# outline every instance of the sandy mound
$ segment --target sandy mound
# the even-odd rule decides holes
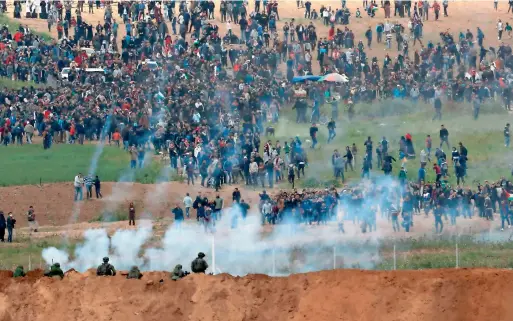
[[[81,320],[85,321],[120,320],[238,320],[363,320],[397,321],[436,320],[458,321],[465,320],[511,320],[513,306],[504,298],[509,298],[513,291],[510,286],[513,276],[512,271],[479,269],[473,270],[457,270],[445,270],[381,272],[341,270],[295,275],[285,278],[273,278],[262,275],[250,275],[242,278],[225,275],[212,276],[194,275],[177,282],[171,281],[166,273],[158,272],[146,273],[142,280],[126,280],[121,276],[110,278],[97,278],[90,273],[82,274],[72,271],[63,281],[47,278],[16,280],[7,278],[0,272],[0,321],[15,320]]]

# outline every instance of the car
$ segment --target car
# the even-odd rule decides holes
[[[63,80],[68,80],[69,73],[71,72],[71,68],[70,67],[66,67],[62,69],[60,73],[60,79]],[[86,68],[84,71],[87,73],[100,73],[104,75],[106,74],[105,70],[102,68]],[[76,68],[74,69],[78,72],[82,69],[78,68]]]

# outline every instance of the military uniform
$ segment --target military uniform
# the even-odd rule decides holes
[[[15,269],[13,277],[15,278],[19,277],[23,277],[27,274],[25,274],[23,266],[19,266]]]
[[[171,279],[175,281],[179,279],[184,277],[185,275],[185,274],[182,269],[182,265],[178,264],[179,265],[176,265],[172,273],[172,275]]]
[[[197,258],[193,260],[191,264],[191,268],[192,272],[197,273],[205,273],[206,269],[207,271],[208,266],[207,262],[203,259],[205,256],[205,254],[201,252],[200,251]]]
[[[97,268],[97,276],[114,276],[116,275],[116,271],[114,267],[110,264],[107,262],[109,262],[109,258],[108,257],[104,257],[103,259],[103,263]]]
[[[52,265],[49,271],[47,271],[44,275],[48,277],[54,277],[59,276],[61,279],[64,278],[64,274],[61,268],[59,263],[56,263]]]
[[[129,272],[127,276],[127,279],[138,279],[142,278],[143,274],[142,274],[137,266],[133,266]]]

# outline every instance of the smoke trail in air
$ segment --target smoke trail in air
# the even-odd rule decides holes
[[[112,119],[112,115],[109,114],[106,119],[106,121],[101,131],[98,144],[96,145],[94,154],[92,156],[87,175],[93,177],[96,173],[98,167],[98,163],[101,156],[104,150],[106,138],[109,130],[111,126]],[[79,219],[82,203],[83,202],[75,202],[72,210],[72,214],[70,220],[70,225],[76,223]],[[83,194],[88,193],[83,187]]]

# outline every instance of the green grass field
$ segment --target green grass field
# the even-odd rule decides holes
[[[93,144],[77,145],[53,144],[50,150],[44,150],[41,144],[18,146],[11,145],[7,147],[1,146],[0,161],[3,165],[0,186],[20,185],[62,182],[71,182],[77,173],[87,174],[91,167],[92,160],[98,146]],[[129,168],[130,156],[120,148],[109,146],[105,146],[99,158],[96,173],[102,181],[117,181],[124,176],[129,176],[133,172]],[[133,180],[142,183],[152,183],[158,180],[161,172],[162,164],[157,161],[151,161],[145,168],[135,170]]]

